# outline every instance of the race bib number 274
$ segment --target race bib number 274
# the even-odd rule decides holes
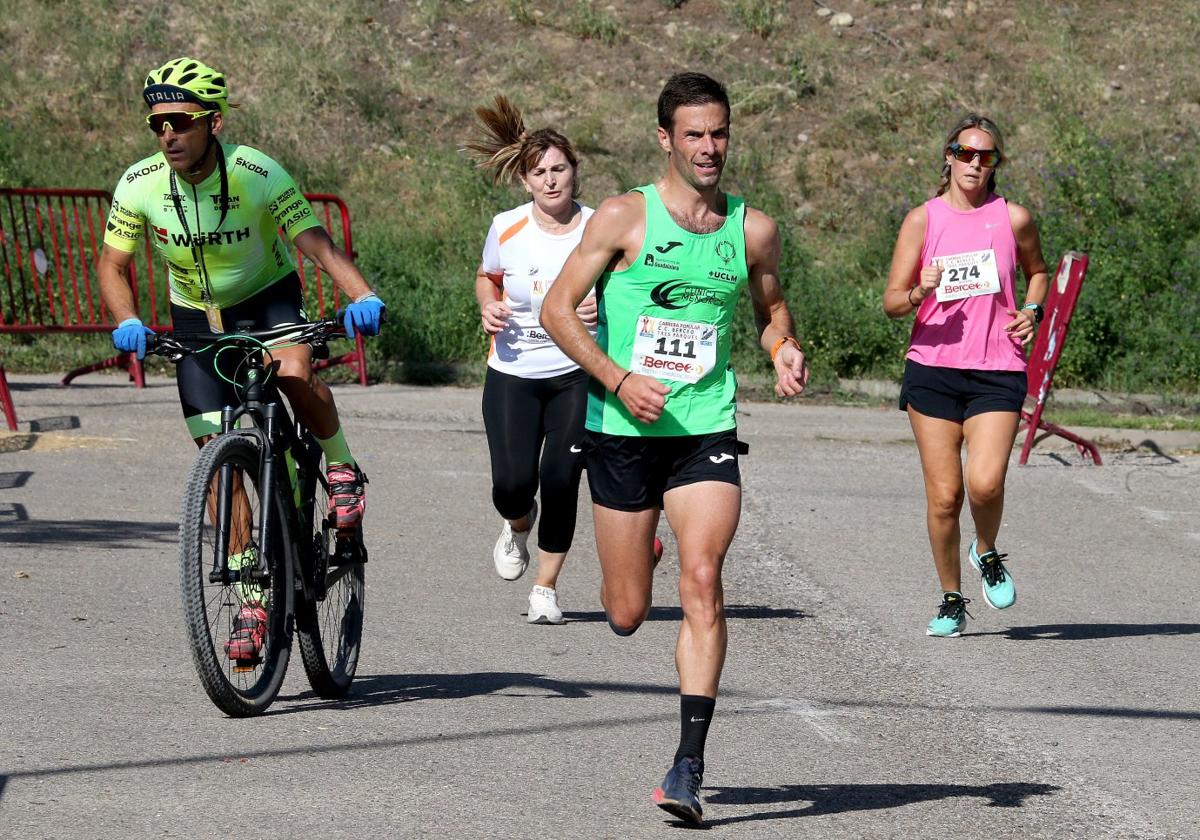
[[[982,295],[998,293],[1001,289],[994,249],[934,257],[933,263],[941,265],[943,269],[940,285],[936,288],[936,299],[940,302],[944,302]]]

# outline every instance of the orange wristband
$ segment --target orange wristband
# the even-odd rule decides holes
[[[771,360],[774,361],[781,347],[786,343],[791,342],[796,348],[802,352],[802,350],[796,338],[791,336],[786,336],[779,339],[772,346],[770,354]]]

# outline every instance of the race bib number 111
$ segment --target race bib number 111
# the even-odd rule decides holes
[[[943,268],[940,285],[936,288],[936,298],[940,303],[975,296],[993,294],[1001,290],[994,249],[987,250],[935,257],[933,262]]]
[[[697,382],[715,366],[717,330],[714,326],[706,324],[662,319],[644,315],[638,318],[630,370],[656,378],[693,383]]]

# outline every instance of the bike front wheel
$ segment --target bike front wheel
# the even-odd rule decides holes
[[[313,597],[301,599],[296,608],[296,627],[303,664],[314,693],[323,698],[332,699],[343,697],[348,692],[356,672],[361,645],[364,609],[366,553],[360,528],[355,536],[339,538],[328,516],[328,488],[322,473],[316,477],[313,505],[312,564],[314,578],[307,588]]]
[[[185,622],[197,674],[211,701],[229,716],[244,717],[262,714],[278,694],[286,671],[291,642],[289,619],[293,606],[291,563],[285,545],[278,510],[273,511],[265,578],[256,575],[263,506],[277,503],[260,495],[260,446],[254,438],[235,434],[217,436],[203,447],[188,479],[180,527],[180,573]],[[217,548],[222,539],[226,544],[228,574],[218,565]]]

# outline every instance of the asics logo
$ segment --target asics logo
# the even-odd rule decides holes
[[[668,241],[664,246],[655,246],[656,251],[661,254],[665,254],[677,247],[682,247],[683,243],[676,241]]]
[[[571,445],[569,448],[569,451],[576,454],[581,453],[581,449],[575,445]]]
[[[727,453],[721,453],[720,456],[709,456],[710,461],[715,464],[720,464],[733,459],[734,455]]]

